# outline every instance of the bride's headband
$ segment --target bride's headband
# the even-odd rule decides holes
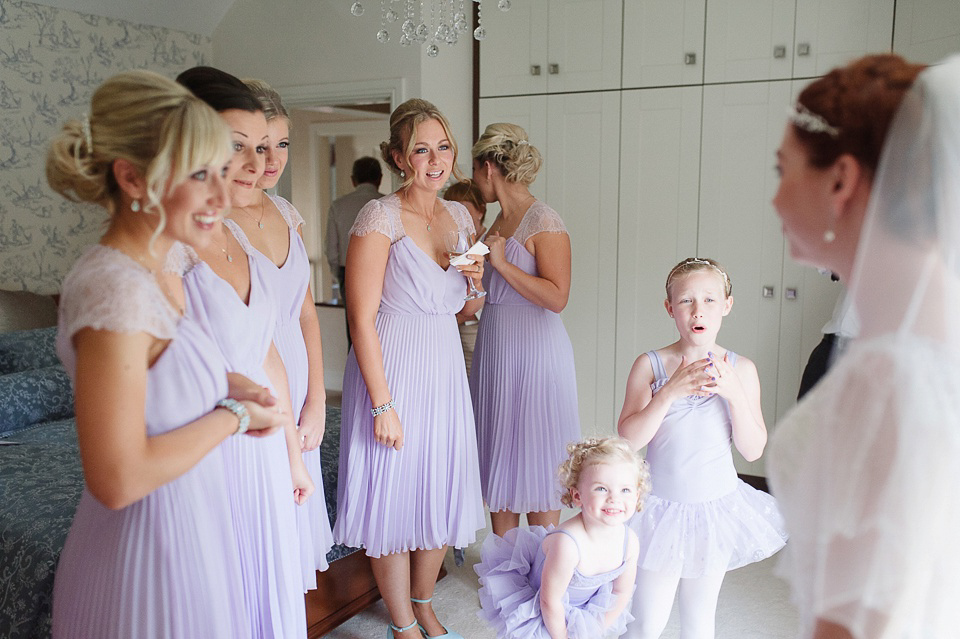
[[[805,131],[813,133],[824,133],[835,139],[839,137],[840,131],[838,128],[832,126],[821,116],[812,112],[802,104],[798,102],[787,108],[788,119],[796,126]]]

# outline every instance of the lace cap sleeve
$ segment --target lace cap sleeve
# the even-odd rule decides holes
[[[290,228],[296,229],[304,224],[304,220],[295,207],[287,200],[280,196],[267,194],[267,196],[275,205]]]
[[[350,231],[350,235],[357,236],[364,236],[373,232],[377,232],[389,238],[392,244],[403,237],[402,226],[399,218],[400,212],[399,199],[393,195],[388,196],[368,202],[360,211]]]
[[[569,234],[558,213],[554,209],[537,200],[528,210],[514,234],[514,238],[523,245],[530,237],[543,232]]]
[[[199,257],[193,249],[189,246],[180,242],[175,242],[168,253],[163,268],[164,272],[178,275],[182,277],[196,266],[200,261]]]
[[[459,202],[442,200],[446,208],[461,231],[465,232],[471,237],[477,231],[472,217],[465,207]]]
[[[238,242],[243,250],[248,255],[252,255],[256,249],[253,247],[245,233],[236,222],[228,218],[223,220],[224,224]]]
[[[59,310],[59,331],[69,339],[82,328],[89,328],[125,333],[145,332],[161,339],[172,339],[175,335],[179,318],[159,288],[156,278],[138,263],[121,252],[98,244],[82,256],[64,280]]]

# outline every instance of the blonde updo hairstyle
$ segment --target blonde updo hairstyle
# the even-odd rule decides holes
[[[481,164],[489,161],[497,168],[508,182],[517,182],[529,185],[534,181],[542,163],[541,153],[529,142],[526,131],[517,125],[508,123],[495,123],[487,126],[484,132],[472,148],[472,158]]]
[[[393,172],[399,175],[401,170],[394,160],[393,153],[397,151],[403,158],[410,158],[417,142],[416,133],[419,124],[432,119],[438,121],[444,129],[445,135],[453,151],[452,174],[459,181],[464,181],[464,177],[457,167],[458,148],[450,128],[449,122],[436,106],[425,100],[416,98],[408,100],[397,107],[390,116],[390,140],[381,143],[380,147],[383,160]],[[413,182],[414,175],[406,175],[400,188],[405,188]]]
[[[676,279],[697,271],[709,271],[714,272],[720,276],[724,284],[724,291],[725,297],[730,297],[732,293],[732,284],[727,273],[720,263],[715,260],[709,258],[689,257],[682,261],[672,268],[667,277],[665,287],[668,301],[671,297],[671,286]]]
[[[634,466],[637,471],[637,511],[642,510],[644,500],[651,490],[651,481],[648,464],[638,451],[634,451],[627,440],[617,437],[596,438],[591,437],[567,445],[568,459],[562,463],[559,469],[559,480],[564,489],[560,500],[566,507],[574,507],[573,490],[577,487],[583,470],[589,466],[597,464],[607,464],[626,463]]]
[[[265,118],[268,122],[279,117],[283,118],[290,124],[289,113],[282,103],[279,93],[266,83],[258,79],[244,79],[243,82],[247,86],[262,105]]]
[[[105,207],[112,217],[117,213],[120,201],[120,190],[113,173],[114,162],[121,158],[133,165],[146,181],[146,194],[142,212],[158,215],[160,220],[154,238],[162,232],[166,219],[161,199],[200,167],[223,165],[231,155],[231,143],[228,128],[217,113],[183,86],[154,72],[139,70],[120,73],[105,81],[95,92],[91,101],[91,113],[82,120],[70,119],[51,143],[46,162],[47,181],[52,189],[71,201],[95,203]]]

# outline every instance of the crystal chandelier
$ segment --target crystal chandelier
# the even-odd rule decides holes
[[[439,54],[439,43],[455,45],[460,36],[469,30],[468,18],[465,7],[470,2],[477,2],[477,26],[472,35],[477,41],[485,39],[486,31],[482,22],[482,0],[380,0],[380,14],[381,28],[376,35],[379,42],[386,43],[396,36],[402,46],[429,43],[426,51],[428,56],[435,57]],[[350,8],[353,16],[362,16],[365,9],[360,1],[355,1]],[[512,0],[498,0],[498,8],[502,11],[509,11]],[[419,18],[417,14],[417,5],[419,5]]]

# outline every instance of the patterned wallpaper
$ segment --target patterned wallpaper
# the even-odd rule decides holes
[[[48,140],[57,133],[65,120],[81,116],[88,110],[90,97],[100,83],[117,72],[137,68],[147,68],[172,77],[187,67],[209,63],[212,47],[209,37],[74,12],[16,0],[0,0],[0,290],[24,290],[46,294],[58,293],[61,280],[84,247],[96,241],[103,232],[106,215],[99,206],[71,204],[47,188],[44,169]]]

